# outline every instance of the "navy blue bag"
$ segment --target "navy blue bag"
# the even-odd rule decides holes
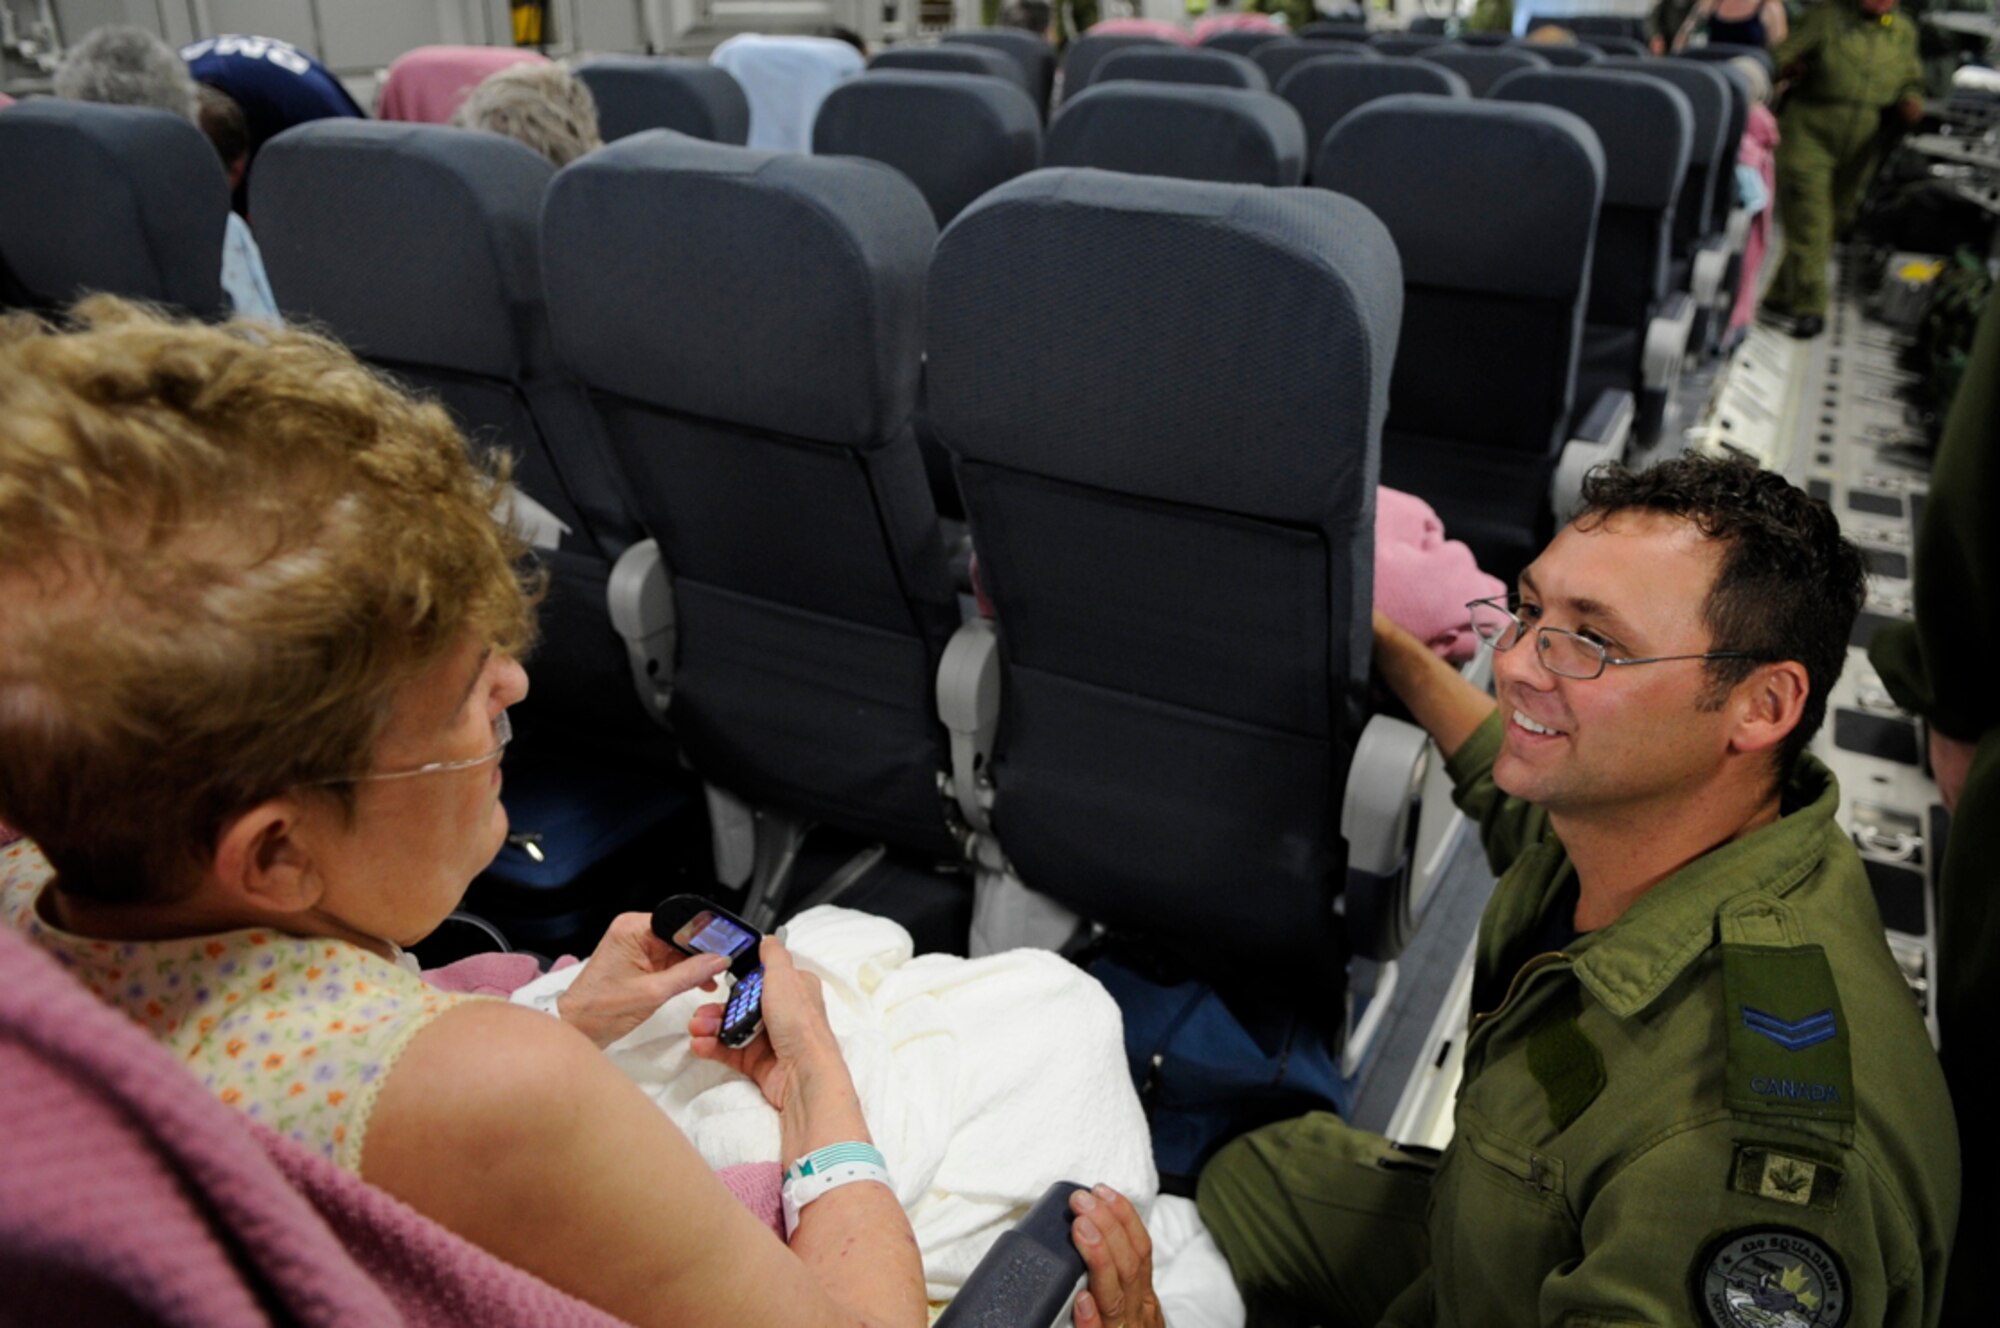
[[[1151,1126],[1153,1149],[1164,1192],[1191,1196],[1201,1168],[1221,1146],[1248,1130],[1317,1110],[1332,1110],[1345,1115],[1351,1101],[1351,1086],[1340,1078],[1337,1049],[1301,1006],[1277,993],[1232,992],[1226,997],[1209,983],[1147,975],[1113,957],[1099,957],[1087,969],[1102,982],[1121,1008],[1129,1066]]]

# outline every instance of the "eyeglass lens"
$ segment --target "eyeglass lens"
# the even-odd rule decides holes
[[[1560,629],[1543,628],[1536,635],[1536,646],[1544,667],[1559,675],[1586,680],[1597,677],[1604,670],[1605,656],[1600,647],[1577,635]],[[1476,635],[1497,652],[1510,649],[1527,629],[1515,615],[1498,606],[1481,602],[1471,606],[1471,624]]]

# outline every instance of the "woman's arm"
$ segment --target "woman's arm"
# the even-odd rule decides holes
[[[541,1014],[489,1001],[453,1007],[416,1035],[387,1078],[373,1112],[363,1155],[363,1176],[488,1251],[636,1325],[739,1325],[746,1323],[920,1325],[925,1317],[921,1265],[909,1225],[893,1195],[877,1184],[848,1185],[809,1205],[799,1231],[812,1247],[826,1235],[838,1248],[833,1275],[776,1239],[725,1188],[673,1123],[583,1035]],[[798,1066],[802,1112],[853,1098],[844,1064]],[[829,1105],[830,1120],[858,1119]]]
[[[1788,19],[1782,0],[1767,0],[1763,8],[1763,18],[1766,36],[1766,49],[1774,49],[1786,40],[1789,32]]]

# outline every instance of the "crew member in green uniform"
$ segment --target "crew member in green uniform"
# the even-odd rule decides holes
[[[2000,857],[2000,693],[1992,686],[1991,663],[2000,651],[2000,607],[1994,586],[2000,575],[2000,453],[1993,444],[2000,427],[2000,301],[1989,298],[1937,454],[1916,544],[1915,622],[1881,630],[1870,645],[1870,659],[1898,704],[1927,719],[1932,770],[1953,818],[1939,877],[1938,971],[1935,986],[1944,1069],[1960,1116],[1965,1176],[1989,1181],[2000,1176],[2000,1153],[1989,1125],[1979,1117],[1987,1068],[1980,1050],[2000,1009],[2000,892],[1994,880]],[[1991,1194],[1980,1193],[1966,1206],[1956,1247],[1960,1254],[1947,1290],[1947,1323],[1977,1323],[1992,1316],[1982,1293],[1986,1273],[1978,1262],[2000,1248]]]
[[[1437,1164],[1321,1112],[1244,1135],[1217,1155],[1199,1181],[1200,1211],[1243,1288],[1253,1322],[1501,1328],[1517,1325],[1909,1326],[1936,1324],[1959,1193],[1958,1146],[1943,1079],[1910,992],[1889,952],[1860,858],[1836,821],[1837,783],[1803,747],[1821,721],[1862,596],[1863,561],[1824,505],[1754,464],[1684,457],[1639,474],[1599,472],[1585,486],[1586,509],[1521,576],[1519,596],[1485,603],[1474,624],[1495,652],[1495,700],[1378,614],[1377,669],[1446,753],[1458,803],[1478,824],[1500,880],[1479,929],[1471,1021],[1451,1143]]]
[[[1823,328],[1828,299],[1827,269],[1835,234],[1850,226],[1877,161],[1882,115],[1894,107],[1906,123],[1916,124],[1923,112],[1923,76],[1915,22],[1894,12],[1896,0],[1824,0],[1808,9],[1775,56],[1779,77],[1790,85],[1781,115],[1776,165],[1778,220],[1783,233],[1783,254],[1761,309],[1797,337],[1815,337]]]

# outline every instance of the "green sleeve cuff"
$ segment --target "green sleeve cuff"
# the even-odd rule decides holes
[[[1455,798],[1460,798],[1475,785],[1489,776],[1502,744],[1501,714],[1497,708],[1461,745],[1446,763],[1446,770],[1453,783]]]

